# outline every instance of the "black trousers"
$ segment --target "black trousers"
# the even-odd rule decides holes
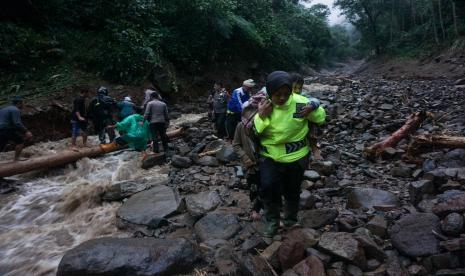
[[[247,183],[249,186],[250,192],[249,197],[252,204],[252,210],[258,212],[263,208],[263,204],[261,200],[259,192],[260,192],[260,181],[261,183],[260,177],[260,173],[258,172],[253,173],[255,174],[248,174],[247,177]]]
[[[166,133],[166,124],[164,123],[152,123],[150,124],[150,128],[153,144],[153,151],[155,152],[159,152],[159,148],[158,141],[159,141],[158,136],[161,140],[163,145],[163,150],[166,152],[168,149],[168,145],[169,139]]]
[[[239,113],[232,113],[234,114],[228,113],[226,116],[226,125],[227,135],[229,139],[234,139],[235,130],[237,126],[237,125],[241,120],[241,114]]]
[[[215,113],[215,127],[217,131],[218,135],[219,138],[223,138],[226,137],[227,133],[226,132],[226,113]]]
[[[279,163],[269,158],[261,157],[259,162],[261,185],[260,192],[261,198],[265,206],[271,206],[275,208],[280,208],[282,205],[282,199],[283,195],[287,203],[299,204],[298,203],[300,199],[301,187],[301,183],[303,180],[303,175],[308,163],[308,156],[292,163]]]

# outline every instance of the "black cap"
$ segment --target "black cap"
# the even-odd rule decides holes
[[[266,85],[267,92],[270,97],[274,94],[273,93],[283,86],[288,86],[291,90],[292,88],[292,78],[287,72],[283,71],[275,71],[270,74],[269,74],[267,78]]]

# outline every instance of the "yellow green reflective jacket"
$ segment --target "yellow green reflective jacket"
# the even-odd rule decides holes
[[[306,156],[309,152],[309,148],[307,140],[307,135],[309,130],[308,125],[309,122],[315,123],[319,125],[325,122],[326,112],[321,106],[312,112],[306,117],[300,116],[299,112],[309,101],[306,97],[293,93],[285,104],[281,106],[273,105],[273,110],[270,116],[264,119],[260,118],[258,114],[254,117],[254,128],[260,139],[261,146],[260,154],[270,158],[277,162],[286,163],[294,162]]]

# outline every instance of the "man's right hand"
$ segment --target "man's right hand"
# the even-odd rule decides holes
[[[270,101],[268,100],[264,100],[260,102],[258,106],[258,113],[260,117],[260,118],[264,119],[269,116],[272,112],[273,111],[273,107]]]

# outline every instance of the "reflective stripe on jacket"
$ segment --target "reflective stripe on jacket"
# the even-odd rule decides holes
[[[272,159],[277,162],[286,163],[294,162],[306,156],[309,152],[309,147],[307,141],[307,135],[309,130],[308,125],[309,121],[318,125],[325,122],[326,112],[321,106],[314,110],[306,117],[300,116],[300,110],[309,103],[308,99],[302,96],[296,94],[292,94],[287,102],[281,106],[273,105],[273,110],[270,116],[264,119],[260,118],[258,114],[254,117],[254,126],[257,133],[259,135],[262,148],[260,152],[261,155]]]

